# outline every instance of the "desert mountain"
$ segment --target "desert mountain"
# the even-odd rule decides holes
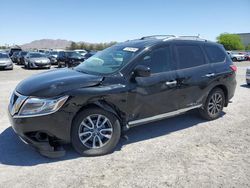
[[[36,40],[26,44],[22,45],[21,46],[22,49],[65,49],[65,48],[70,46],[72,41],[57,39],[56,40],[52,39],[42,39],[40,40]]]

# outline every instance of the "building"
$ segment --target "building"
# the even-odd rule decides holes
[[[241,39],[243,44],[245,45],[243,46],[248,46],[246,45],[250,44],[250,33],[237,33],[237,35],[239,35]]]

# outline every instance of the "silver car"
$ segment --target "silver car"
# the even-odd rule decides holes
[[[246,81],[249,86],[250,84],[250,67],[248,67],[246,71]]]
[[[48,70],[51,66],[51,63],[49,58],[47,58],[45,54],[37,52],[30,52],[25,56],[24,60],[24,64],[25,68],[29,69],[34,68],[48,68]]]
[[[241,54],[238,52],[227,51],[228,54],[232,60],[232,61],[236,62],[237,61],[245,61],[246,60],[246,56],[243,54]]]
[[[0,69],[6,69],[13,70],[13,63],[11,59],[9,58],[8,54],[1,52],[0,53]]]

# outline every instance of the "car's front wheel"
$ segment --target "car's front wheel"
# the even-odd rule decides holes
[[[235,57],[233,57],[232,60],[233,62],[237,62],[237,58]]]
[[[120,123],[116,116],[109,112],[103,110],[99,108],[89,108],[79,113],[76,117],[73,123],[71,131],[71,140],[72,144],[76,151],[82,155],[87,156],[95,156],[108,154],[114,150],[119,141],[121,133],[121,128]]]
[[[217,119],[221,115],[223,108],[225,104],[225,96],[223,90],[219,88],[214,88],[209,94],[207,98],[205,103],[202,108],[199,109],[200,115],[207,120],[212,120]]]

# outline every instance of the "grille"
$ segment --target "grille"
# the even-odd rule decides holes
[[[9,111],[12,116],[18,113],[22,105],[27,98],[27,96],[24,96],[20,94],[15,91],[11,96],[9,106]]]

